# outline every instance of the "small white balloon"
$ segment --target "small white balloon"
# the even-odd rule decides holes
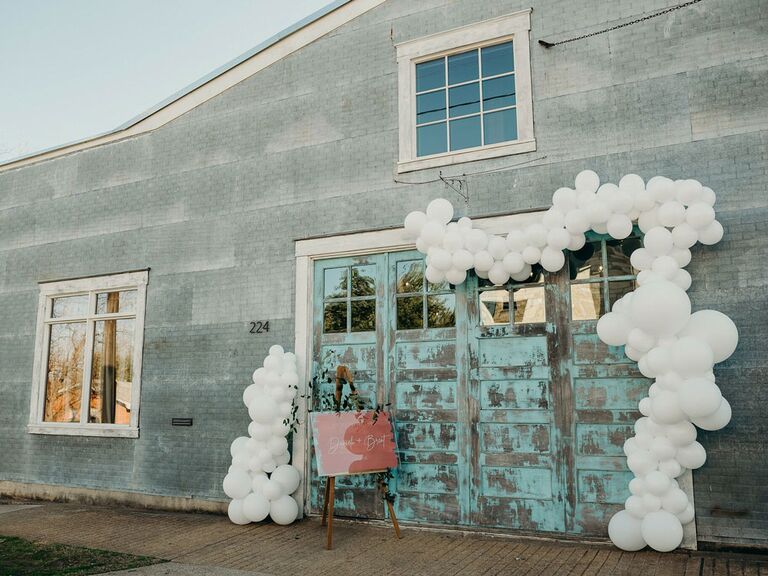
[[[492,268],[495,262],[493,257],[487,251],[483,250],[476,253],[474,259],[474,268],[478,271],[483,271],[487,272]]]
[[[474,257],[472,253],[465,249],[460,249],[453,253],[452,258],[452,268],[458,269],[466,271],[471,269],[474,265]]]
[[[428,281],[433,284],[439,284],[445,281],[445,275],[444,271],[438,269],[430,265],[426,267],[425,276]]]
[[[700,443],[694,441],[694,442],[688,445],[679,447],[676,455],[676,459],[683,467],[691,469],[697,469],[704,465],[706,461],[706,451]]]
[[[662,204],[658,209],[658,219],[661,225],[668,227],[674,227],[683,222],[686,217],[686,210],[682,203],[675,200],[671,200]]]
[[[691,248],[698,240],[698,232],[691,225],[686,222],[682,222],[674,227],[672,234],[674,246],[678,248]]]
[[[665,434],[675,446],[679,447],[688,445],[695,441],[697,436],[696,428],[689,421],[683,421],[676,424],[665,427]]]
[[[503,260],[503,259],[509,251],[506,244],[505,239],[499,236],[494,235],[489,238],[487,250],[490,255],[496,260]]]
[[[243,525],[250,523],[250,521],[243,511],[243,499],[233,499],[228,506],[228,517],[234,524]]]
[[[502,263],[506,271],[511,275],[520,273],[525,267],[526,263],[522,256],[519,252],[509,252],[504,258]]]
[[[407,235],[414,238],[419,236],[423,227],[427,221],[427,217],[425,213],[420,211],[413,211],[406,216],[404,223],[404,227]]]
[[[528,264],[532,265],[538,263],[541,258],[541,250],[534,246],[527,246],[522,252],[522,256],[524,261]]]
[[[464,240],[465,248],[472,253],[475,254],[485,249],[488,244],[488,235],[483,230],[477,229],[472,229],[467,235]]]
[[[295,521],[298,515],[298,505],[294,499],[289,495],[285,495],[269,503],[270,505],[270,516],[274,522],[280,525],[288,525]]]
[[[680,400],[680,406],[687,415],[692,418],[698,418],[708,416],[718,410],[722,401],[722,395],[718,386],[712,382],[704,378],[699,377],[688,379],[684,381],[680,388],[679,396]]]
[[[426,214],[427,218],[438,222],[441,224],[447,224],[453,218],[454,210],[452,205],[448,200],[441,198],[437,198],[429,203],[427,207]]]
[[[682,513],[688,505],[688,499],[686,494],[680,488],[673,488],[662,496],[662,506],[664,510],[676,515]]]
[[[561,251],[567,248],[571,240],[571,236],[568,231],[563,228],[555,228],[550,230],[547,235],[547,245],[551,248],[555,250]]]
[[[523,231],[519,230],[511,230],[507,235],[506,240],[507,248],[512,252],[521,252],[527,245],[526,237]]]
[[[565,262],[564,254],[560,248],[560,250],[552,248],[548,246],[542,250],[541,257],[541,264],[544,269],[550,272],[556,272],[564,266]]]
[[[591,223],[584,210],[576,209],[567,213],[565,219],[565,224],[566,228],[570,234],[582,234],[588,231]]]
[[[252,493],[245,497],[242,507],[243,514],[252,522],[261,522],[268,516],[270,509],[270,504],[268,499],[262,494]]]
[[[240,499],[245,498],[251,489],[251,478],[249,474],[241,469],[238,468],[234,469],[225,476],[223,483],[223,489],[226,495],[233,499]]]
[[[632,222],[626,214],[613,214],[607,222],[607,229],[609,234],[616,239],[623,239],[628,237],[632,231]]]
[[[547,245],[547,238],[548,230],[543,224],[535,223],[528,226],[525,230],[525,234],[527,241],[530,245],[542,248]]]
[[[591,170],[583,170],[575,177],[575,187],[577,191],[585,190],[591,192],[595,192],[598,188],[600,184],[600,179],[597,173]]]
[[[300,474],[297,468],[291,465],[281,465],[271,474],[271,479],[283,486],[283,492],[287,494],[291,494],[298,488],[300,481]]]
[[[653,256],[657,257],[667,255],[671,252],[674,246],[672,234],[670,231],[662,227],[658,226],[646,232],[643,242],[645,247]]]
[[[502,285],[506,283],[509,279],[510,275],[506,270],[502,262],[496,261],[488,272],[488,279],[495,285]]]
[[[465,270],[461,269],[452,268],[445,273],[446,280],[451,284],[456,286],[462,284],[466,279],[467,274]]]
[[[717,243],[722,239],[724,231],[722,225],[716,220],[705,228],[699,230],[699,241],[705,245],[713,245]]]
[[[713,207],[704,202],[698,202],[688,207],[686,214],[686,221],[694,230],[703,230],[712,224],[715,219],[715,213]]]

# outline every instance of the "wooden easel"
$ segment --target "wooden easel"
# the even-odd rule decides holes
[[[333,547],[333,514],[335,495],[335,476],[329,476],[326,482],[321,526],[325,526],[327,521],[327,536],[326,549],[330,551]],[[356,395],[357,391],[353,383],[353,378],[351,372],[348,367],[344,365],[337,366],[336,377],[336,381],[335,398],[337,406],[340,405],[343,388],[345,381],[350,387],[350,394]],[[396,536],[399,540],[401,538],[399,526],[392,503],[385,498],[387,504],[390,517],[392,521]],[[385,472],[386,470],[369,471],[365,474],[370,474],[380,472]]]
[[[333,547],[333,514],[335,494],[335,476],[330,476],[326,482],[321,526],[325,526],[327,521],[327,536],[326,549],[330,551]],[[399,526],[392,503],[385,499],[387,503],[389,514],[392,521],[394,530],[397,538],[401,538]],[[365,472],[368,473],[377,473],[375,472]]]

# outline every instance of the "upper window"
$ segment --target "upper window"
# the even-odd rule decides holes
[[[41,284],[33,389],[29,430],[36,433],[94,435],[138,436],[138,411],[145,298],[147,271]]]
[[[325,269],[323,283],[324,294],[323,329],[324,333],[374,332],[376,328],[376,265],[366,264]]]
[[[533,127],[528,38],[530,26],[529,11],[524,11],[398,45],[400,120],[400,172],[535,150]]]

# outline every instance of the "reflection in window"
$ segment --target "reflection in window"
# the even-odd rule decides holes
[[[123,313],[131,313],[135,312],[137,290],[132,290],[128,291],[108,292],[96,294],[96,314]]]
[[[85,348],[86,322],[64,323],[51,325],[50,330],[44,414],[43,421],[48,422],[80,422],[81,416],[81,405]]]
[[[365,299],[367,300],[351,301],[351,331],[355,332],[374,331],[376,326],[376,303],[375,299]]]
[[[351,266],[325,269],[324,277],[323,333],[364,332],[376,330],[376,287],[377,267],[371,263]]]
[[[623,240],[606,239],[589,242],[581,249],[569,254],[571,317],[573,321],[598,320],[621,297],[634,289],[637,271],[630,264],[630,254],[641,245],[638,237],[634,236]]]
[[[102,423],[129,424],[131,412],[131,397],[133,377],[132,371],[133,361],[133,340],[135,319],[126,319],[97,321],[95,326],[89,414],[89,422]]]
[[[406,330],[428,328],[442,328],[455,326],[455,297],[451,286],[447,281],[437,284],[427,282],[424,277],[424,259],[398,261],[396,267],[397,272],[396,299],[396,324],[398,330]]]
[[[423,320],[424,316],[423,306],[424,302],[423,296],[397,297],[397,327],[399,330],[420,329],[424,326]]]
[[[347,332],[347,301],[337,302],[326,303],[324,306],[324,333],[332,333]]]
[[[541,323],[546,322],[545,293],[544,286],[530,286],[532,287],[517,288],[513,290],[514,306],[514,324],[524,324]]]
[[[433,328],[440,328],[451,327],[455,325],[455,294],[447,294],[445,295],[431,295],[427,296],[427,301],[428,327]]]
[[[508,324],[510,320],[509,309],[509,292],[506,290],[489,290],[480,292],[480,318],[481,324],[486,326],[491,325]]]
[[[546,322],[546,313],[544,281],[542,269],[537,265],[527,283],[508,285],[503,289],[494,286],[488,280],[481,280],[479,297],[480,307],[480,323],[485,326],[496,325],[518,324],[533,324]],[[510,319],[510,301],[513,307],[513,314]]]
[[[478,147],[518,139],[513,42],[505,42],[494,45],[442,57],[416,64],[416,147],[418,156],[427,156],[451,151]],[[446,103],[448,108],[446,122]]]
[[[338,268],[326,269],[324,273],[324,298],[342,298],[347,296],[347,282],[348,268]]]
[[[52,303],[51,318],[68,318],[85,316],[88,312],[88,305],[89,297],[87,293],[80,295],[54,298]]]

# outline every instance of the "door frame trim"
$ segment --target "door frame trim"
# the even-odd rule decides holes
[[[404,228],[390,228],[381,230],[341,234],[295,241],[295,317],[294,346],[299,377],[299,398],[307,393],[307,384],[311,379],[312,335],[313,273],[315,261],[330,258],[411,250],[415,249],[415,243],[405,238]],[[293,437],[292,452],[292,463],[301,469],[301,483],[293,495],[299,505],[299,518],[303,517],[305,504],[309,501],[309,484],[305,481],[310,468],[306,403],[301,403],[297,415],[300,423]],[[531,211],[473,219],[473,225],[491,234],[506,234],[511,227],[521,228],[538,221],[546,210]],[[681,548],[694,550],[698,547],[695,521],[685,526]],[[695,510],[692,473],[688,469],[678,480],[680,487],[687,495]]]

